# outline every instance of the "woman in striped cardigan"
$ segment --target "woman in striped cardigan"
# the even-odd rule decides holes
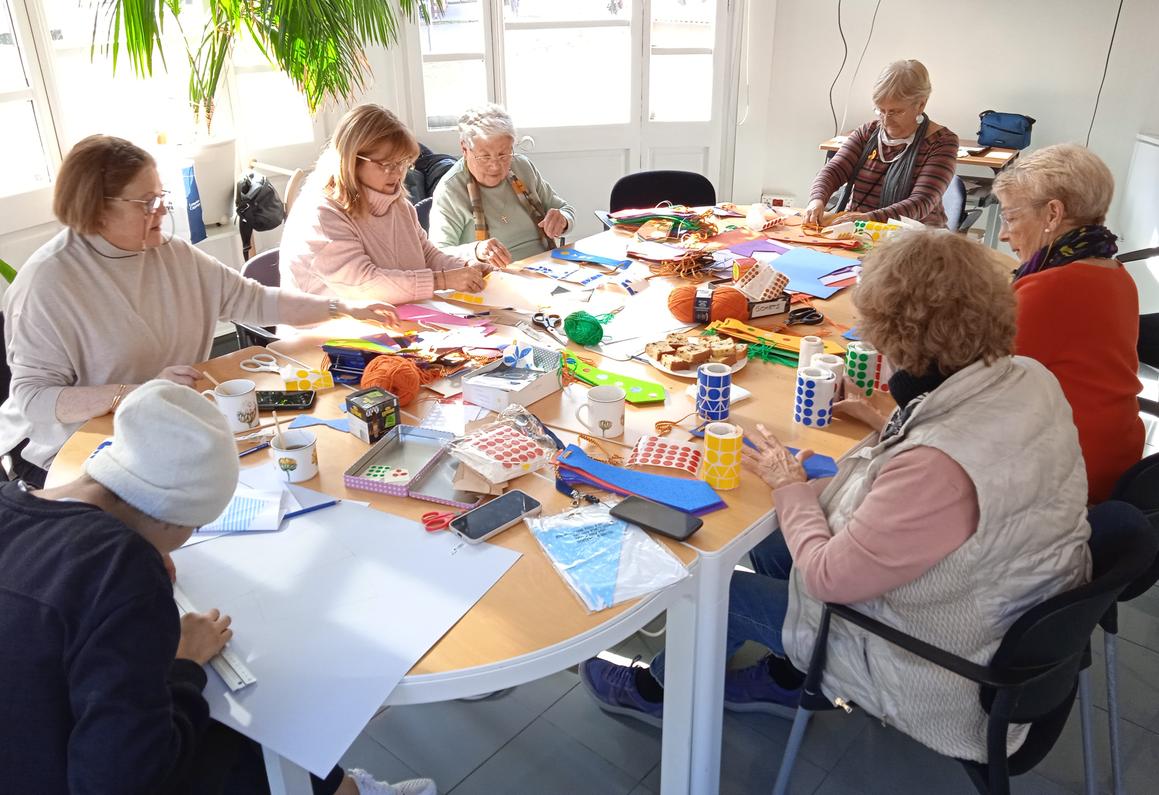
[[[813,182],[805,217],[806,222],[821,223],[829,196],[844,185],[844,192],[836,208],[851,213],[841,220],[885,221],[892,218],[909,217],[931,226],[945,227],[946,218],[941,199],[955,173],[959,137],[947,128],[931,121],[923,112],[932,88],[925,66],[914,59],[890,63],[880,74],[874,86],[873,97],[877,119],[860,126],[848,136],[838,152],[826,163]]]

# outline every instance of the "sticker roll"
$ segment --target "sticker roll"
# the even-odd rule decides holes
[[[809,427],[827,427],[832,419],[832,407],[837,385],[837,377],[832,371],[818,367],[810,367],[798,371],[794,411],[794,422]]]
[[[841,357],[833,354],[821,353],[813,357],[811,366],[817,368],[828,370],[832,372],[839,383],[844,373],[845,364]]]
[[[696,405],[696,410],[699,417],[709,421],[718,421],[727,419],[729,415],[731,382],[731,367],[721,363],[706,363],[699,366]]]
[[[704,446],[704,458],[701,469],[701,478],[715,489],[724,490],[736,488],[740,483],[740,476],[743,441],[743,433],[739,427],[726,422],[711,422],[705,427]]]
[[[877,371],[875,377],[875,389],[885,393],[889,393],[889,379],[895,372],[893,368],[886,357],[879,354]]]
[[[873,346],[863,341],[855,341],[850,343],[846,352],[846,374],[855,385],[863,391],[866,396],[873,394],[877,370],[877,365],[879,354]]]
[[[805,336],[801,339],[798,369],[801,369],[812,366],[815,355],[824,354],[824,344],[821,338],[817,336]]]

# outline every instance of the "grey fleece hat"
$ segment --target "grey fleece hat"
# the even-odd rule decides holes
[[[152,380],[137,388],[122,401],[114,417],[113,443],[94,454],[85,464],[86,473],[133,507],[159,521],[187,527],[196,527],[209,523],[220,515],[235,492],[239,470],[237,449],[224,417],[215,406],[194,390],[165,380]]]

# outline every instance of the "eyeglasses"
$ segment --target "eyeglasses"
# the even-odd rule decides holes
[[[414,161],[408,158],[394,161],[378,161],[362,155],[356,155],[357,159],[365,161],[379,167],[384,173],[399,172],[406,173],[413,167]]]
[[[889,110],[884,110],[875,107],[874,112],[877,117],[884,119],[900,117],[906,114],[913,114],[914,110],[909,107],[901,109]]]
[[[1020,213],[1025,210],[1042,206],[1043,203],[1039,202],[1001,210],[999,213],[999,217],[1002,225],[1009,226],[1012,219],[1011,217],[1011,213]]]
[[[481,166],[489,166],[496,163],[501,165],[508,164],[512,161],[514,154],[513,150],[497,156],[476,154],[472,149],[467,150]]]
[[[146,199],[136,199],[120,197],[105,196],[105,200],[112,200],[125,202],[129,202],[141,205],[143,210],[146,215],[152,215],[158,213],[162,207],[167,207],[167,203],[166,199],[170,192],[164,189],[161,193]]]

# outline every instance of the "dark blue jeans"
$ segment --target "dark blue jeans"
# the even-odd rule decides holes
[[[793,563],[782,533],[778,530],[751,551],[750,556],[755,573],[734,572],[730,584],[729,608],[725,654],[727,660],[747,641],[753,641],[767,647],[780,656],[784,655],[781,632],[788,605],[788,579]],[[662,651],[651,661],[651,672],[658,682],[663,682],[664,655]]]

